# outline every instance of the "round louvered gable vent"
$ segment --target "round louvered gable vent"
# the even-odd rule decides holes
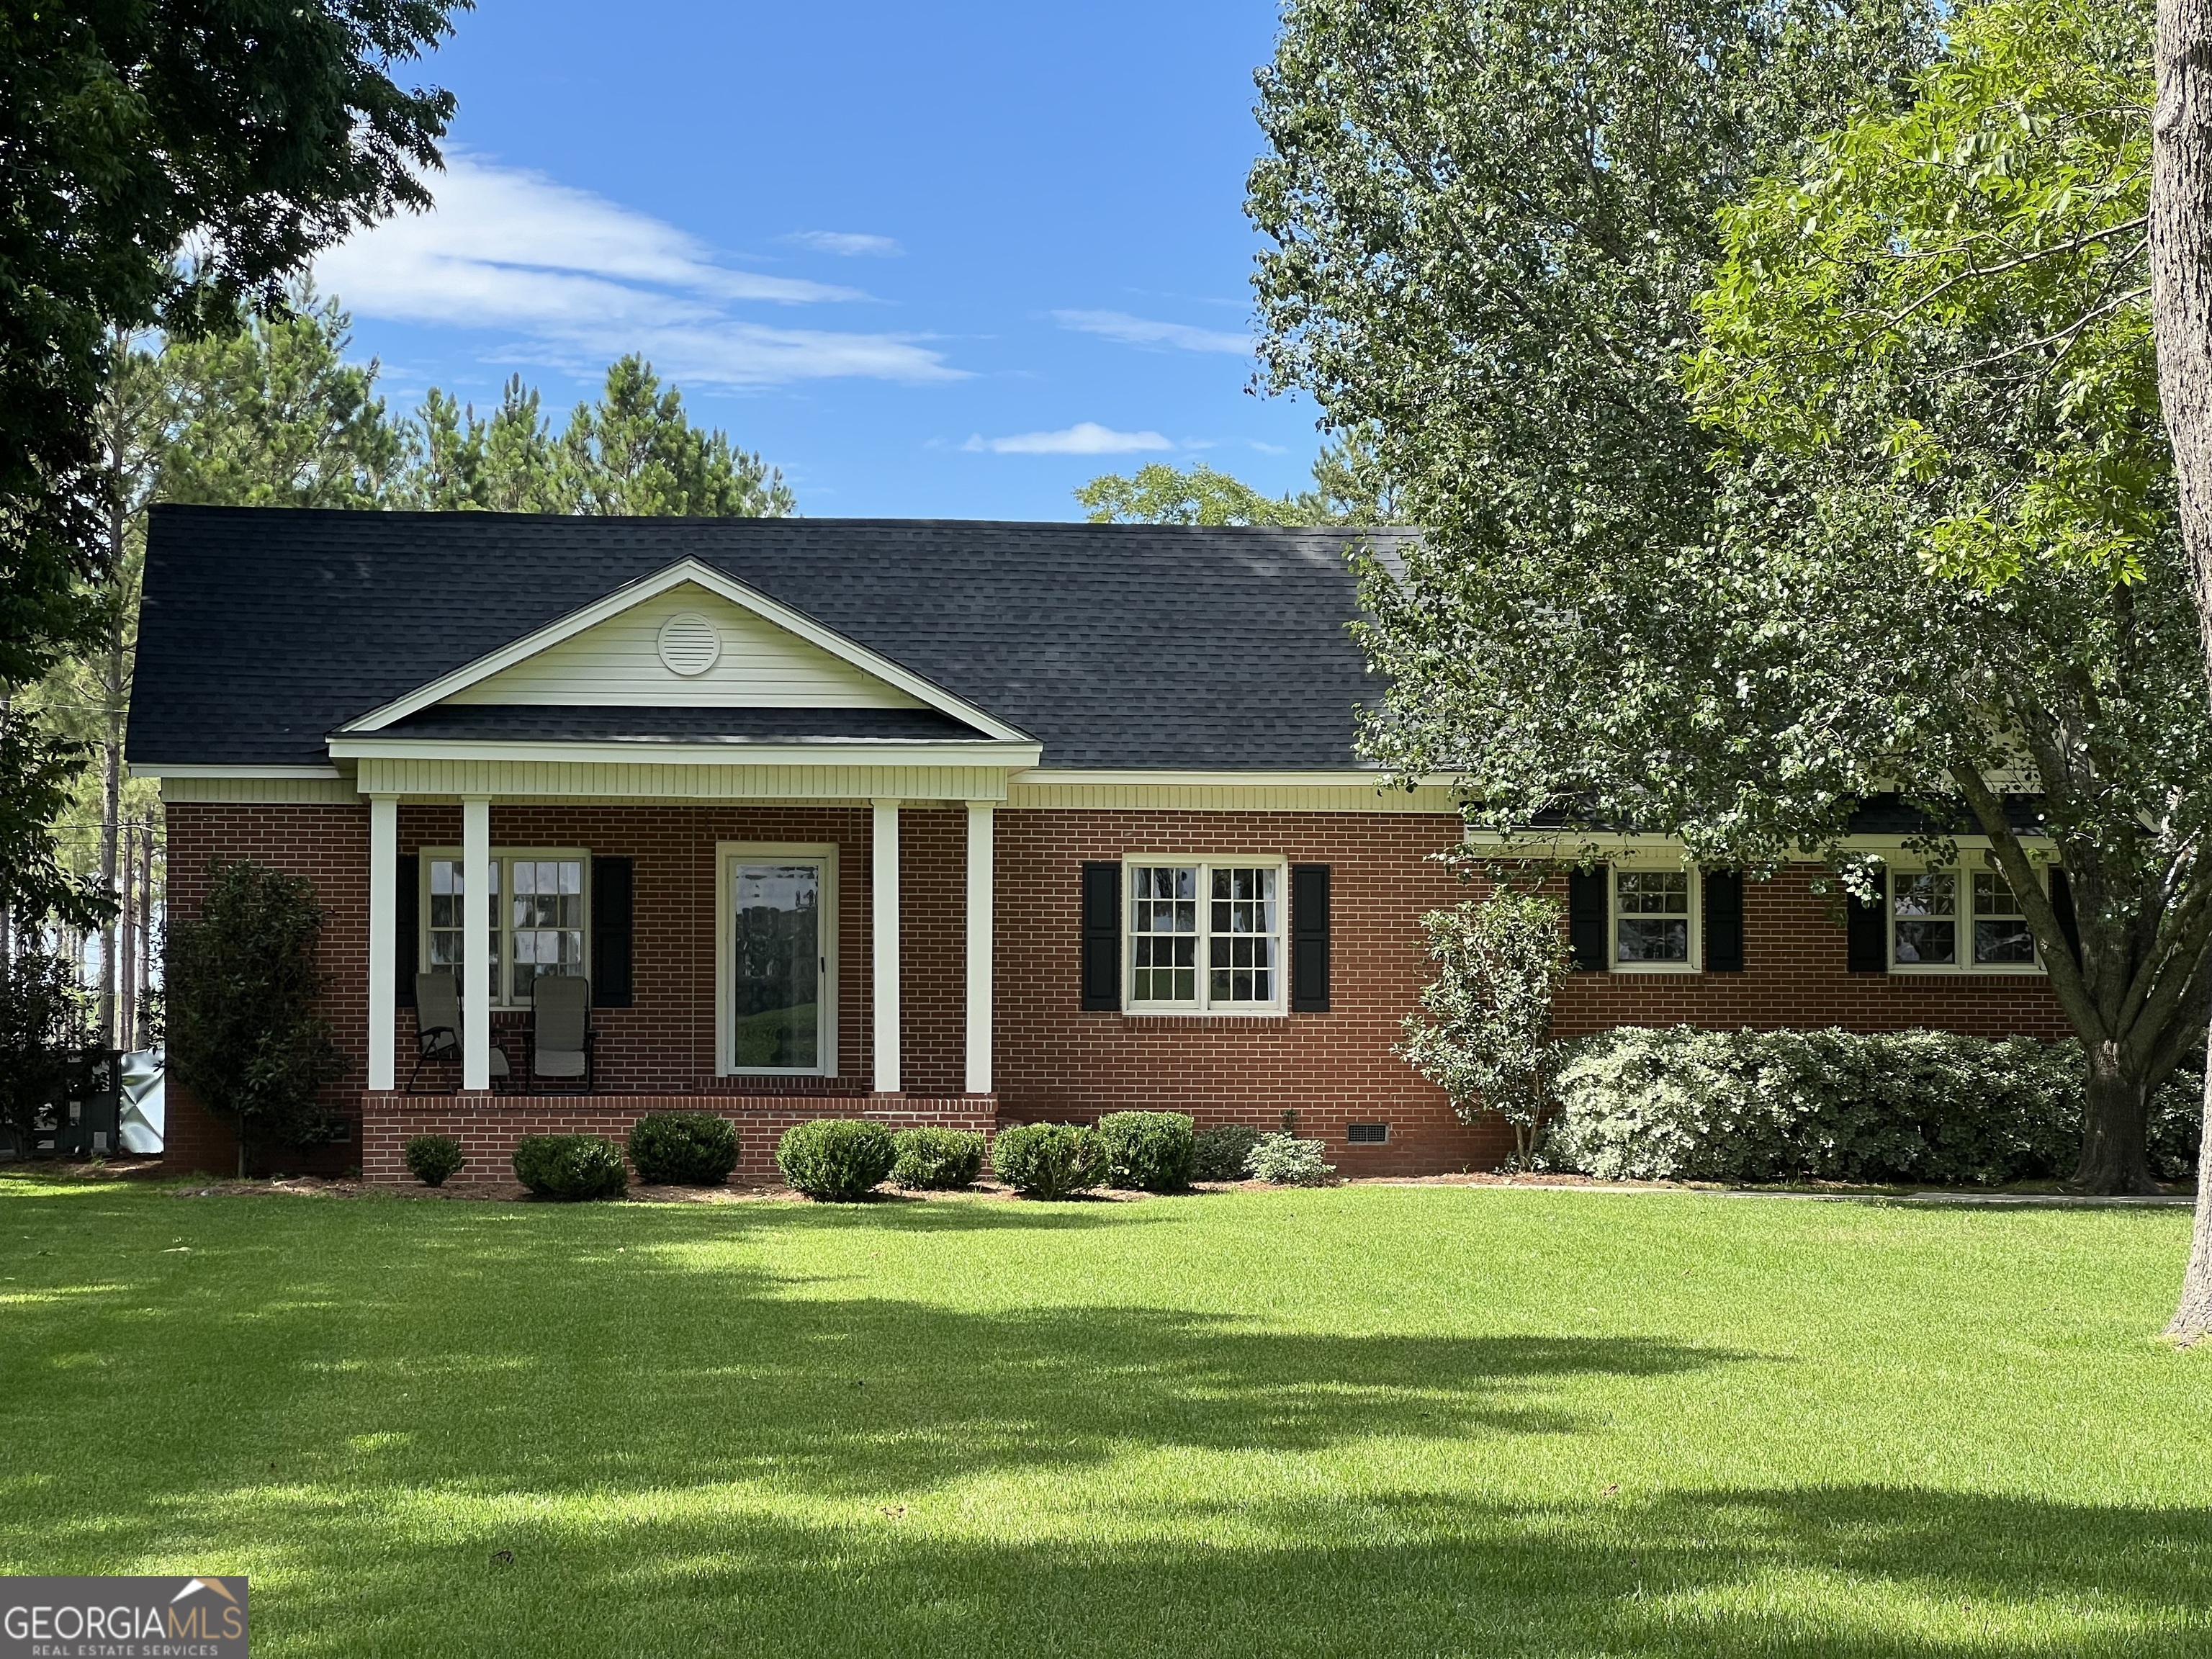
[[[703,674],[714,666],[721,653],[722,641],[719,630],[708,618],[691,611],[672,616],[659,629],[658,653],[664,665],[674,674],[689,678]]]

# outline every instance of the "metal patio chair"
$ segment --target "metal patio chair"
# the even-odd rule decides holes
[[[594,1034],[590,1028],[590,982],[582,976],[561,975],[539,977],[532,987],[532,1010],[529,1066],[531,1082],[552,1081],[571,1084],[586,1094],[594,1091]]]
[[[459,978],[456,974],[428,971],[416,975],[417,1054],[404,1092],[413,1094],[416,1079],[425,1062],[434,1060],[462,1064],[463,1053]],[[512,1076],[505,1052],[494,1042],[489,1051],[489,1077],[495,1087]]]

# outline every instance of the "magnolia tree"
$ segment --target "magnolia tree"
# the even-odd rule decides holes
[[[1558,1048],[1551,1035],[1556,991],[1571,969],[1561,906],[1553,899],[1501,886],[1486,899],[1425,915],[1421,921],[1436,975],[1419,994],[1418,1011],[1407,1018],[1398,1054],[1445,1091],[1462,1120],[1471,1121],[1484,1109],[1499,1113],[1514,1127],[1517,1168],[1530,1168],[1553,1098]]]
[[[288,1145],[312,1144],[323,1124],[319,1092],[348,1069],[319,1008],[325,981],[316,962],[323,918],[311,881],[244,860],[210,866],[210,885],[198,917],[172,925],[167,951],[167,1055],[169,1072],[235,1131],[240,1176],[246,1173],[248,1139],[257,1135]]]

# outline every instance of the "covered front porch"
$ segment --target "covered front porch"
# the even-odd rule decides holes
[[[1006,764],[805,766],[782,758],[647,764],[361,755],[356,784],[368,801],[367,1050],[360,1152],[366,1179],[406,1181],[399,1153],[411,1134],[453,1134],[471,1162],[462,1178],[503,1179],[515,1140],[527,1133],[581,1132],[620,1137],[647,1111],[714,1110],[738,1125],[744,1178],[771,1179],[775,1142],[793,1122],[823,1115],[987,1129],[994,1119],[995,811],[1006,792]],[[592,980],[591,1086],[532,1083],[531,982],[543,973],[580,973]],[[422,1064],[416,975],[442,971],[459,980],[459,1050]]]

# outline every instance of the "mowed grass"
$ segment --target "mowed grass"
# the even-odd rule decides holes
[[[2212,1650],[2212,1360],[2155,1342],[2182,1265],[2188,1217],[2174,1211],[1938,1210],[1716,1196],[1369,1187],[1113,1203],[603,1206],[178,1198],[161,1190],[0,1178],[0,1572],[247,1572],[258,1654],[531,1655],[2203,1655]]]

